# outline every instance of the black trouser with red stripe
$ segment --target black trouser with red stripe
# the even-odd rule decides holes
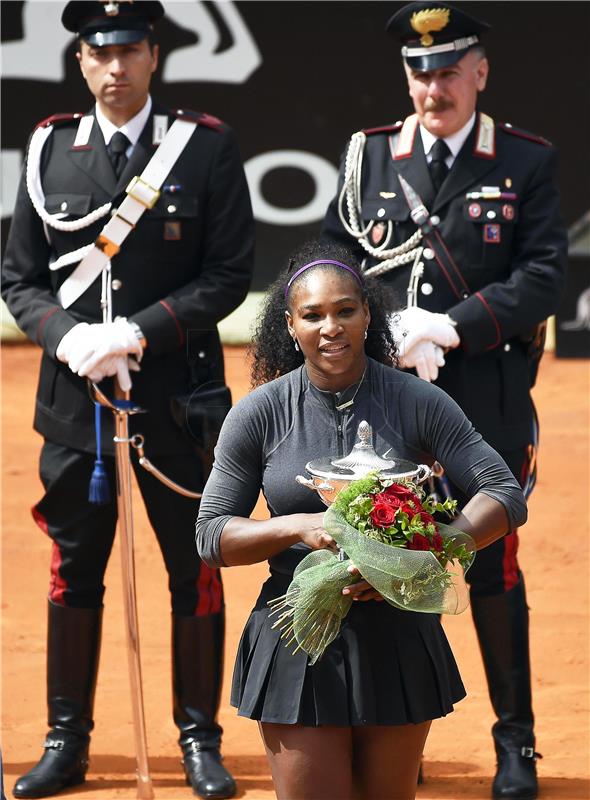
[[[516,528],[489,546],[478,552],[474,564],[465,577],[471,588],[471,598],[498,595],[509,591],[518,585],[521,579],[521,575],[517,559],[518,547],[518,533]],[[528,447],[500,453],[522,487],[525,483],[529,464]],[[459,502],[459,506],[465,505],[466,499],[456,487],[452,486],[452,494]]]
[[[224,619],[223,591],[219,571],[209,567],[200,560],[196,550],[194,534],[199,502],[180,495],[165,486],[138,464],[136,454],[132,453],[133,467],[151,524],[156,534],[168,575],[173,619],[172,649],[174,666],[174,716],[182,734],[181,739],[194,739],[204,746],[218,746],[221,730],[215,721],[221,684]],[[104,576],[114,539],[117,517],[114,457],[105,457],[104,462],[109,481],[111,500],[108,504],[99,506],[88,503],[88,488],[94,462],[94,456],[46,441],[41,452],[40,469],[45,495],[32,511],[35,521],[53,540],[49,597],[51,605],[68,609],[101,609],[105,590]],[[158,456],[157,465],[168,477],[189,489],[197,491],[202,490],[201,465],[193,454]]]
[[[113,544],[117,519],[115,473],[114,459],[105,457],[105,468],[109,477],[111,503],[99,506],[88,503],[88,488],[95,457],[46,441],[41,452],[40,472],[46,494],[33,511],[36,521],[53,540],[50,597],[51,602],[70,607],[98,608],[102,605],[104,592],[103,578]],[[136,477],[150,521],[156,534],[168,573],[173,614],[181,616],[200,616],[220,612],[223,602],[219,571],[210,569],[198,558],[194,536],[198,505],[196,501],[182,496],[166,487],[138,464],[133,452],[132,459]],[[158,456],[156,465],[169,477],[188,488],[197,491],[202,488],[200,465],[193,455]]]
[[[532,705],[529,648],[529,616],[523,576],[517,560],[518,542],[518,530],[513,530],[491,545],[478,552],[474,563],[465,578],[470,585],[472,613],[485,667],[491,701],[497,717],[493,731],[497,752],[521,752],[522,748],[534,748],[534,720]],[[527,478],[530,460],[529,447],[500,453],[520,484],[524,486]],[[458,490],[452,487],[460,506],[466,500]]]

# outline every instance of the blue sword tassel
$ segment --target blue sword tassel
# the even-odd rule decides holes
[[[101,505],[107,504],[110,500],[110,495],[108,479],[107,475],[101,455],[101,406],[99,402],[95,402],[95,421],[96,443],[96,457],[89,487],[89,502],[94,504]]]

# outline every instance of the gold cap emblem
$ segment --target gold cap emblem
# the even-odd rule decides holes
[[[425,47],[429,47],[434,43],[434,39],[430,34],[431,31],[440,31],[448,24],[450,15],[450,9],[442,8],[434,8],[432,9],[425,9],[414,13],[410,20],[411,27],[418,33],[421,34],[420,42]]]

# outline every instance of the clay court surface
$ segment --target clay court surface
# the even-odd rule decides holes
[[[589,684],[588,555],[589,421],[589,362],[556,359],[550,354],[544,357],[535,394],[541,420],[540,479],[530,504],[530,516],[521,538],[521,563],[526,575],[531,617],[533,685],[539,751],[545,756],[539,764],[542,799],[587,800],[590,796],[588,688]],[[7,798],[16,777],[31,767],[40,755],[45,732],[44,650],[50,541],[34,526],[28,509],[42,495],[36,467],[41,438],[31,430],[39,350],[22,344],[3,347],[2,744]],[[489,729],[493,722],[470,614],[448,618],[444,622],[469,694],[450,717],[435,722],[425,750],[425,784],[417,791],[420,799],[488,798],[495,763]],[[169,800],[192,797],[182,775],[170,708],[169,609],[165,575],[155,541],[136,493],[134,497],[137,574],[141,644],[151,772],[156,799]],[[67,798],[136,798],[135,768],[124,629],[119,553],[116,545],[108,570],[104,631],[89,775],[84,788],[64,793]],[[257,800],[275,797],[255,722],[237,718],[227,699],[233,659],[240,632],[266,572],[265,564],[224,571],[228,624],[225,683],[220,720],[224,728],[225,763],[238,780],[238,797]],[[226,348],[227,375],[236,400],[247,392],[245,353],[241,348]]]

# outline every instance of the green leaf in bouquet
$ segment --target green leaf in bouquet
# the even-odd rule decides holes
[[[443,502],[438,501],[432,504],[434,511],[430,513],[438,512],[444,514],[449,517],[451,517],[456,513],[457,507],[457,501],[448,499]]]
[[[336,497],[332,505],[345,515],[351,502],[360,494],[367,494],[376,489],[379,483],[377,474],[373,472],[358,480],[351,482],[349,486],[342,489]]]
[[[398,511],[395,518],[396,522],[396,526],[400,528],[402,531],[406,531],[410,525],[410,521],[407,513],[402,511]]]
[[[408,532],[412,534],[417,533],[425,533],[427,529],[424,524],[424,523],[420,514],[417,514],[412,517],[408,527]]]

